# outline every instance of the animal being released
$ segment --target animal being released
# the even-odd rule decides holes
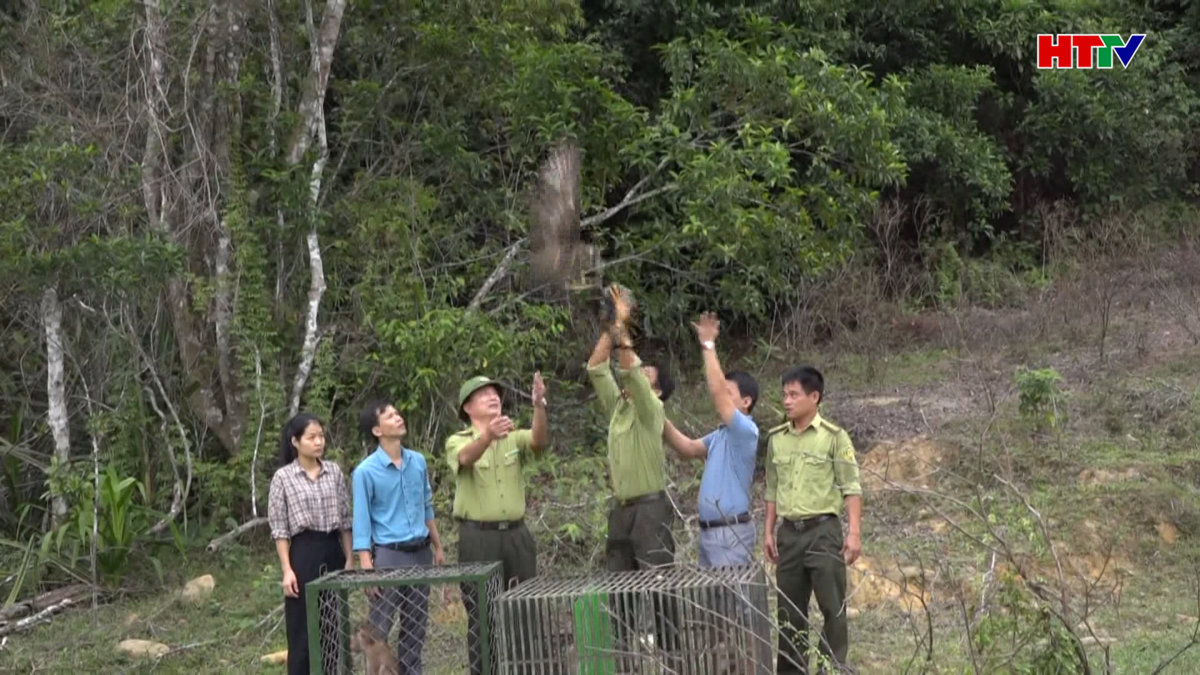
[[[582,246],[580,213],[581,207],[581,153],[577,145],[567,142],[553,148],[539,169],[531,201],[530,241],[531,267],[536,284],[564,288],[581,277],[589,256],[594,253]]]
[[[352,652],[362,652],[365,656],[367,675],[399,675],[400,669],[398,658],[391,651],[384,636],[373,626],[363,625],[351,636],[350,647]]]

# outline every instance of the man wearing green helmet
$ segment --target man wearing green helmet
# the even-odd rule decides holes
[[[474,377],[463,384],[458,394],[459,414],[468,427],[450,436],[445,443],[446,459],[457,481],[452,515],[459,523],[459,563],[500,561],[503,567],[503,582],[506,588],[534,577],[537,571],[535,541],[523,522],[525,511],[525,484],[522,468],[532,457],[539,456],[549,444],[549,436],[544,383],[539,373],[535,373],[532,388],[534,411],[531,429],[515,429],[512,420],[502,412],[500,383],[483,376]],[[472,673],[479,673],[482,666],[479,639],[478,612],[474,611],[473,589],[463,586],[468,612]]]

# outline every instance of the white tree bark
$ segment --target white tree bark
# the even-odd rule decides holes
[[[302,392],[313,365],[319,341],[319,326],[318,317],[320,302],[326,288],[318,236],[314,228],[308,233],[307,240],[310,262],[311,281],[308,299],[308,309],[306,321],[305,334],[300,361],[295,378],[289,410],[289,416],[298,414]]]
[[[252,458],[250,470],[250,480],[252,507],[252,516],[258,519],[257,498],[257,467],[259,451],[261,443],[264,424],[267,414],[266,403],[262,393],[262,363],[260,351],[256,347],[255,354],[256,391],[260,409],[260,416]]]
[[[328,150],[323,105],[333,53],[338,37],[347,0],[328,0],[319,30],[312,30],[312,3],[306,2],[312,54],[310,69],[299,108],[301,119],[294,132],[287,158],[289,164],[294,165],[299,163],[315,136],[318,143],[319,152],[310,174],[309,218],[312,224],[307,240],[311,276],[304,340],[289,407],[290,415],[298,413],[303,389],[311,371],[320,337],[319,316],[320,301],[326,288],[316,223],[323,172],[328,156]]]
[[[472,299],[466,311],[471,312],[477,311],[488,294],[495,284],[499,282],[508,272],[525,239],[521,239],[510,246],[499,264],[488,277]]]
[[[55,289],[51,287],[42,292],[41,311],[46,343],[47,365],[48,419],[54,442],[54,455],[60,468],[65,466],[69,463],[70,439],[64,377],[64,345],[62,339],[62,308]],[[68,515],[68,507],[64,495],[54,494],[52,498],[52,511],[53,521],[56,526]]]
[[[232,242],[227,222],[221,221],[219,227],[217,249],[215,259],[215,277],[216,286],[214,316],[214,322],[217,350],[219,379],[224,397],[226,411],[232,412],[239,403],[236,399],[236,393],[233,370],[234,369],[230,331],[233,315],[232,286],[230,276],[230,266]]]
[[[340,26],[346,5],[346,0],[328,0],[319,31],[315,31],[315,41],[310,37],[311,57],[310,69],[299,106],[300,119],[292,134],[287,160],[289,165],[299,164],[310,145],[317,130],[317,121],[323,106],[333,54],[340,31]],[[312,6],[311,0],[307,0],[306,7],[311,27]],[[314,35],[314,31],[310,30],[310,36]]]

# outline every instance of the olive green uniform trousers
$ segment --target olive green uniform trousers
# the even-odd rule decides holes
[[[777,674],[803,674],[808,672],[809,612],[810,597],[815,594],[824,622],[819,651],[839,669],[846,668],[848,645],[848,628],[845,608],[846,586],[846,566],[842,555],[843,537],[841,523],[837,516],[827,515],[799,521],[782,520],[776,539],[778,551],[777,582],[781,596],[779,602],[780,645]]]
[[[471,521],[459,521],[459,563],[502,562],[502,592],[537,575],[536,543],[532,535],[523,523],[515,524],[478,523]],[[472,675],[480,675],[486,672],[483,664],[480,616],[481,609],[473,584],[463,584],[461,588],[468,617],[468,642]],[[516,620],[522,626],[514,633],[523,637],[528,642],[515,647],[518,658],[530,658],[534,652],[534,627],[529,625],[524,612],[519,610]],[[492,624],[493,637],[498,627]]]

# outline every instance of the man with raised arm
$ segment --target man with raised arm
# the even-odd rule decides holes
[[[456,481],[453,515],[459,524],[459,563],[500,561],[502,565],[502,579],[506,589],[534,577],[537,572],[536,543],[523,521],[526,508],[523,467],[542,453],[549,444],[549,436],[544,384],[540,373],[534,373],[532,389],[534,411],[531,429],[515,429],[512,420],[503,414],[500,384],[486,377],[477,376],[464,383],[459,392],[459,414],[470,426],[446,439],[445,455]],[[468,636],[472,675],[483,672],[479,613],[473,585],[465,583],[462,588],[468,611]],[[516,632],[524,639],[528,638],[528,629]]]
[[[664,364],[644,365],[634,351],[628,325],[632,309],[628,292],[614,283],[608,290],[613,306],[614,321],[610,329],[601,334],[588,363],[588,374],[602,409],[608,417],[608,461],[615,502],[609,514],[606,548],[608,571],[644,570],[673,563],[675,546],[672,530],[674,508],[666,493],[665,459],[663,447],[664,403],[673,391],[674,385]],[[666,652],[669,664],[680,658],[676,624],[678,610],[671,599],[654,594],[656,644]],[[628,611],[618,610],[613,618],[621,643],[631,638]],[[609,361],[613,348],[618,351],[620,388],[613,377]]]
[[[608,461],[616,505],[610,510],[607,546],[607,566],[610,571],[628,571],[672,563],[674,559],[674,541],[671,529],[675,514],[666,493],[665,459],[663,449],[664,403],[673,391],[674,385],[666,368],[659,365],[644,365],[634,350],[628,327],[631,309],[626,292],[614,283],[608,290],[613,302],[615,320],[609,330],[601,334],[588,363],[588,374],[603,410],[608,417]],[[614,348],[618,353],[620,388],[614,379],[610,367],[610,355]]]
[[[861,552],[861,488],[854,448],[846,430],[820,416],[819,407],[823,397],[824,378],[815,368],[804,366],[791,369],[782,376],[783,404],[788,421],[769,430],[766,484],[766,516],[764,546],[767,559],[778,564],[780,642],[777,673],[808,673],[809,598],[815,594],[824,622],[819,651],[840,670],[845,670],[849,643],[846,609],[846,566],[855,563]],[[848,529],[844,537],[840,516],[844,506],[848,516]],[[776,534],[777,519],[782,519]]]
[[[755,378],[743,371],[723,372],[716,350],[720,324],[715,314],[705,313],[693,324],[702,349],[708,394],[721,421],[720,427],[699,439],[692,439],[680,432],[668,419],[665,423],[665,440],[683,457],[705,461],[699,494],[699,561],[701,566],[710,568],[751,564],[756,538],[756,528],[750,513],[750,491],[754,473],[759,435],[759,428],[750,415],[757,401],[759,386]]]

